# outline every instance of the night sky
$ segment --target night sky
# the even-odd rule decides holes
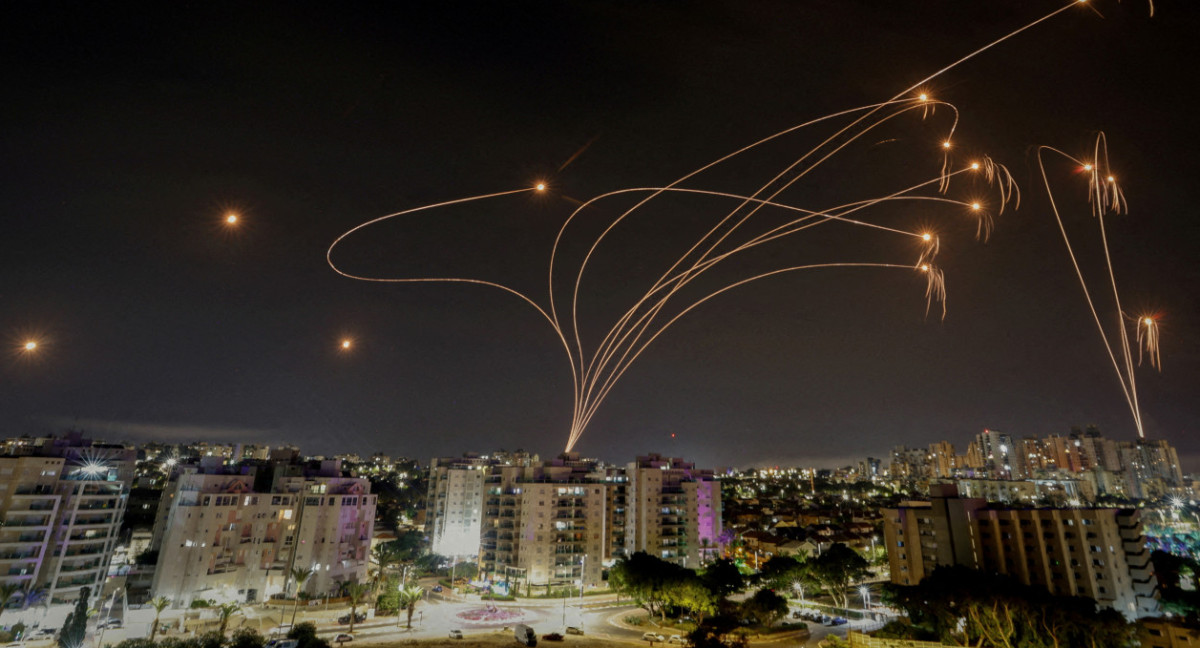
[[[501,281],[545,304],[548,255],[558,228],[580,201],[626,187],[660,186],[755,140],[827,113],[886,100],[937,69],[1067,3],[1049,0],[813,0],[768,2],[76,3],[0,3],[0,202],[5,230],[0,242],[0,429],[7,435],[54,433],[73,427],[113,440],[291,442],[312,453],[381,451],[420,458],[508,447],[555,455],[566,443],[571,413],[570,365],[546,321],[514,296],[475,285],[362,283],[340,277],[326,265],[325,250],[341,233],[371,218],[431,203],[549,183],[546,194],[526,193],[392,220],[347,241],[334,258],[347,271],[387,277],[456,276]],[[1133,439],[1136,432],[1041,187],[1034,147],[1051,144],[1083,158],[1103,130],[1131,212],[1107,218],[1111,254],[1126,312],[1160,317],[1163,372],[1141,367],[1136,376],[1148,436],[1176,444],[1188,469],[1200,468],[1200,302],[1200,224],[1195,215],[1195,38],[1200,16],[1195,2],[1127,0],[1095,0],[1071,9],[944,74],[926,87],[961,112],[955,161],[983,152],[1009,167],[1023,194],[1020,209],[1003,213],[987,243],[974,240],[974,225],[953,209],[919,205],[862,214],[865,220],[938,232],[948,294],[947,315],[925,314],[924,283],[910,271],[835,270],[784,275],[729,292],[689,313],[650,347],[613,390],[576,448],[586,455],[621,461],[654,450],[712,465],[831,464],[947,438],[964,453],[969,437],[988,426],[1018,436],[1066,433],[1072,425],[1097,424],[1110,438]],[[631,219],[600,247],[582,285],[581,332],[593,345],[619,311],[729,208],[728,201],[672,198]],[[952,114],[944,108],[928,119],[901,117],[831,160],[828,170],[789,190],[788,203],[815,209],[875,196],[939,172],[939,140]],[[743,255],[706,288],[773,267],[838,260],[912,264],[917,256],[909,239],[829,225]],[[1103,252],[1080,175],[1055,162],[1051,181],[1106,324],[1117,320],[1102,273]],[[814,145],[822,129],[774,143],[693,185],[747,194]],[[564,254],[577,256],[603,224],[633,204],[620,197],[587,212]],[[242,217],[236,230],[221,223],[231,209]],[[19,350],[27,338],[42,342],[34,355]]]

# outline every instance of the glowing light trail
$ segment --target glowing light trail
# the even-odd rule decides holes
[[[1047,146],[1040,146],[1037,153],[1039,169],[1051,208],[1088,306],[1119,381],[1123,395],[1130,410],[1139,438],[1146,438],[1139,404],[1130,335],[1126,324],[1127,316],[1123,310],[1110,254],[1105,219],[1107,213],[1119,214],[1128,211],[1125,199],[1113,176],[1108,173],[1109,163],[1106,140],[1104,133],[1099,133],[1095,141],[1092,161],[1085,163],[1058,149]],[[1092,292],[1081,268],[1054,195],[1046,168],[1045,153],[1053,153],[1066,159],[1088,174],[1088,201],[1099,226],[1108,282],[1117,314],[1115,336],[1119,344],[1119,352],[1114,345],[1099,314]],[[1135,318],[1136,343],[1139,348],[1139,365],[1144,351],[1148,355],[1152,366],[1161,370],[1157,321],[1151,317]]]
[[[327,263],[339,274],[350,279],[384,283],[450,282],[489,286],[508,292],[533,307],[550,325],[566,353],[573,383],[574,407],[566,449],[571,451],[621,377],[655,340],[683,316],[729,290],[756,281],[802,270],[846,268],[901,269],[925,275],[926,313],[935,301],[942,303],[945,315],[945,286],[943,273],[933,263],[941,241],[925,227],[916,232],[867,221],[861,214],[878,206],[903,201],[921,201],[929,207],[948,206],[970,215],[977,223],[977,237],[987,239],[993,220],[1009,202],[1019,206],[1020,195],[1010,173],[987,157],[953,171],[950,156],[959,119],[958,111],[949,103],[933,100],[923,86],[958,65],[1082,2],[1076,0],[962,57],[912,85],[889,100],[834,113],[779,131],[696,169],[666,186],[622,189],[602,194],[580,204],[563,222],[550,250],[546,309],[524,293],[491,280],[457,277],[385,278],[351,274],[333,262],[333,250],[350,235],[385,220],[429,210],[527,193],[545,193],[548,185],[541,181],[530,187],[451,200],[385,215],[358,225],[339,236],[327,249]],[[601,242],[628,216],[644,211],[651,202],[666,194],[687,194],[739,201],[687,249],[601,337],[600,343],[589,354],[580,331],[578,310],[583,274]],[[939,106],[953,113],[949,127],[936,148],[941,152],[941,169],[928,180],[873,198],[848,201],[836,207],[815,210],[785,201],[782,194],[873,130],[914,110],[923,118],[931,117]],[[668,311],[681,297],[683,289],[722,262],[760,246],[830,222],[848,226],[850,231],[869,230],[912,237],[919,242],[915,263],[873,262],[836,262],[790,265],[736,280]],[[748,195],[682,186],[712,168],[789,134],[831,123],[834,130]],[[592,241],[574,274],[568,307],[560,316],[555,279],[559,253],[569,227],[584,210],[604,199],[635,192],[648,194],[607,224]],[[946,197],[952,179],[964,173],[984,171],[973,176],[996,192],[995,215],[978,198],[964,200]],[[743,235],[763,210],[791,212],[799,215],[786,223]],[[1107,186],[1095,187],[1090,199],[1103,210],[1124,202],[1111,178]],[[1145,324],[1145,338],[1154,340],[1152,363],[1157,363],[1157,329]],[[835,125],[843,117],[848,123]]]

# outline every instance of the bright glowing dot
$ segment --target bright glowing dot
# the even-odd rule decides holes
[[[1146,326],[1152,326],[1154,322],[1152,318],[1150,317],[1146,317],[1143,321]]]
[[[1111,183],[1116,181],[1114,177],[1110,175],[1110,176],[1107,177],[1107,181]]]
[[[973,210],[977,210],[981,209],[981,204],[977,202],[971,203],[971,207]]]
[[[970,168],[974,170],[979,170],[980,166],[978,162],[974,162],[976,163],[972,163]]]
[[[39,344],[35,341],[28,341],[24,343],[23,348],[27,351],[35,351]]]
[[[237,214],[232,212],[226,215],[225,222],[228,224],[233,225],[238,222],[239,218]]]
[[[951,145],[950,141],[944,141],[942,145],[943,149],[948,149],[952,146]]]
[[[538,183],[535,187],[536,190],[540,192],[545,191],[546,187],[545,183]]]
[[[920,267],[921,271],[926,272],[930,269],[928,264],[922,264]]]
[[[340,344],[341,348],[344,350],[350,349],[352,345],[352,341],[349,339],[343,339]]]
[[[1093,165],[1089,163],[1083,165],[1083,169],[1086,171],[1090,171],[1093,169]]]
[[[926,241],[930,241],[932,237],[930,233],[926,233],[921,236],[922,240]]]
[[[919,100],[922,101],[927,101],[929,96],[925,93],[921,93],[920,95],[919,93]]]

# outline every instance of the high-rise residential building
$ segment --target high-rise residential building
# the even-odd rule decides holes
[[[181,466],[163,494],[165,514],[156,521],[152,544],[159,552],[152,592],[186,608],[196,598],[249,602],[261,601],[275,593],[296,591],[288,576],[293,568],[309,569],[313,572],[303,586],[311,594],[330,592],[339,582],[366,581],[376,502],[366,478],[342,477],[338,460],[326,461],[317,466],[227,464],[218,456],[209,456],[196,465]],[[265,488],[256,488],[256,481],[268,470],[270,479]]]
[[[1170,488],[1182,486],[1183,478],[1176,450],[1164,440],[1150,440],[1140,439],[1132,442],[1118,442],[1117,447],[1122,466],[1125,471],[1130,494],[1135,497],[1150,498],[1161,496]]]
[[[696,566],[714,555],[722,523],[720,485],[711,472],[679,459],[647,454],[624,467],[607,466],[570,452],[546,462],[520,453],[512,455],[470,456],[452,459],[436,459],[431,462],[426,527],[434,542],[456,549],[446,554],[464,558],[477,556],[484,579],[531,591],[583,584],[592,588],[603,584],[603,565],[639,550],[678,564]]]
[[[958,468],[958,457],[952,444],[946,441],[929,444],[927,458],[931,478],[946,478],[954,476]]]
[[[639,457],[626,466],[627,500],[624,537],[626,554],[643,551],[662,559],[685,566],[699,567],[707,548],[716,547],[722,524],[720,482],[715,479],[711,470],[697,469],[694,464],[681,459],[653,454]]]
[[[1138,509],[1092,508],[1021,508],[990,504],[980,498],[959,498],[952,486],[938,486],[929,502],[908,503],[884,511],[884,531],[893,582],[903,585],[915,584],[940,565],[962,565],[995,573],[1006,574],[1023,583],[1045,587],[1051,594],[1088,597],[1133,619],[1157,613],[1157,594],[1149,552],[1145,545]]]
[[[497,460],[473,454],[468,454],[458,458],[435,458],[430,462],[426,511],[427,517],[427,529],[431,542],[431,552],[445,556],[470,556],[478,554],[484,504],[484,482],[488,475],[491,467],[497,465]]]
[[[94,443],[77,433],[70,433],[65,438],[23,439],[6,445],[7,454],[0,456],[0,514],[3,520],[0,534],[0,582],[18,585],[25,589],[44,588],[49,603],[70,603],[77,599],[82,588],[89,587],[94,595],[102,590],[125,511],[136,458],[136,452],[123,446]]]
[[[895,446],[892,452],[891,462],[889,466],[889,477],[894,480],[910,482],[915,482],[927,479],[927,459],[926,452],[919,448],[911,448],[904,446]]]
[[[983,467],[994,479],[1023,479],[1026,475],[1026,468],[1025,459],[1014,444],[1010,435],[994,430],[987,429],[975,436],[975,440],[982,458]]]

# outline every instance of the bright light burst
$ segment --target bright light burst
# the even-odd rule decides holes
[[[1070,259],[1108,356],[1116,373],[1139,438],[1146,438],[1138,396],[1131,340],[1132,336],[1139,350],[1137,364],[1141,365],[1143,353],[1148,356],[1151,365],[1161,371],[1158,325],[1154,317],[1129,318],[1123,310],[1110,254],[1105,218],[1109,214],[1120,214],[1128,211],[1124,196],[1111,173],[1105,134],[1100,132],[1096,137],[1090,162],[1084,162],[1058,149],[1047,146],[1039,147],[1037,155],[1039,168],[1054,217],[1058,225]],[[1102,251],[1106,270],[1105,292],[1110,292],[1116,313],[1116,323],[1111,336],[1100,316],[1089,280],[1084,275],[1067,231],[1051,185],[1044,156],[1047,152],[1056,154],[1087,173],[1087,194],[1092,214],[1098,223]],[[1133,322],[1134,331],[1130,331],[1126,321]]]
[[[23,349],[27,352],[32,352],[37,350],[39,345],[37,341],[30,340],[23,343]]]
[[[440,208],[546,190],[543,181],[527,188],[466,197],[408,209],[365,222],[340,235],[327,250],[327,262],[334,271],[350,279],[391,283],[447,282],[476,284],[501,289],[531,305],[550,325],[568,357],[574,388],[574,406],[566,450],[572,449],[618,381],[651,343],[683,316],[725,292],[749,283],[798,271],[901,270],[925,275],[926,313],[938,301],[945,315],[945,278],[933,261],[941,242],[931,233],[888,226],[866,220],[880,206],[901,202],[933,209],[950,206],[947,216],[968,212],[976,224],[978,238],[987,239],[994,219],[1010,204],[1018,207],[1020,195],[1009,171],[985,156],[960,169],[951,162],[950,150],[959,118],[957,108],[918,89],[942,74],[998,44],[1075,6],[1074,1],[952,62],[884,102],[844,110],[785,129],[709,163],[664,186],[635,187],[608,192],[585,201],[565,219],[551,249],[545,305],[519,291],[491,280],[459,277],[374,277],[343,271],[331,257],[338,244],[357,231],[392,218]],[[580,331],[579,311],[582,279],[599,246],[626,218],[647,212],[656,199],[668,194],[702,196],[718,207],[712,227],[692,243],[598,339],[586,342]],[[797,204],[804,181],[831,158],[845,153],[874,131],[893,125],[914,111],[917,118],[930,118],[938,107],[950,115],[944,136],[936,141],[941,151],[940,168],[921,179],[873,196],[854,196],[835,206],[815,210]],[[819,227],[841,226],[847,235],[870,230],[915,238],[921,242],[917,261],[848,261],[789,265],[738,279],[717,289],[689,295],[684,289],[728,259],[743,256],[758,246]],[[789,135],[823,128],[828,132],[817,135],[818,144],[794,157],[792,162],[745,193],[717,191],[694,185],[706,171]],[[558,257],[571,225],[581,213],[599,202],[631,194],[637,201],[609,222],[587,247],[583,258],[563,282],[564,263]],[[987,186],[995,193],[994,214],[978,200],[950,197],[951,181],[966,173],[974,181],[973,192]],[[1096,198],[1107,205],[1119,196],[1114,184],[1112,190]],[[856,178],[846,177],[838,184],[854,188]],[[863,177],[886,177],[867,168]],[[563,300],[560,293],[569,290],[569,299]],[[732,210],[719,205],[732,202]]]
[[[231,226],[238,224],[239,220],[239,215],[233,212],[229,212],[225,217],[225,223]]]

